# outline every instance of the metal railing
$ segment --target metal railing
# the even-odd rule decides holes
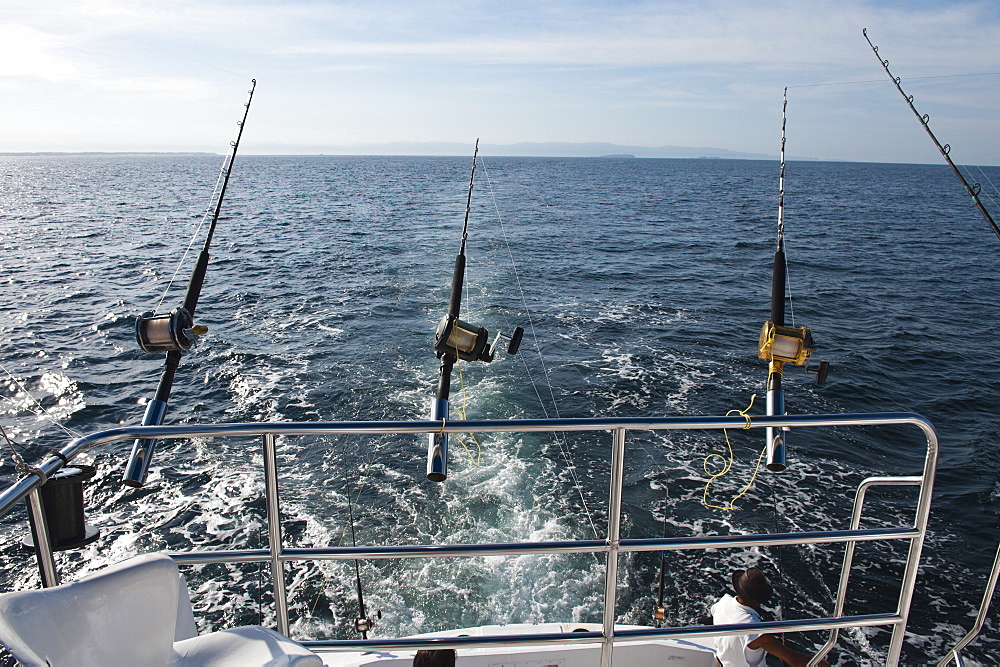
[[[1000,545],[997,552],[985,589],[976,620],[972,628],[936,665],[942,667],[952,661],[958,667],[964,667],[965,663],[962,654],[963,649],[976,638],[983,627],[1000,574]]]
[[[308,560],[388,559],[574,553],[605,553],[606,557],[602,632],[566,633],[472,637],[307,641],[304,645],[332,650],[356,651],[497,645],[602,643],[602,666],[609,667],[615,643],[662,638],[689,638],[767,632],[831,630],[831,637],[814,662],[834,646],[839,628],[884,625],[893,626],[886,664],[898,664],[928,518],[939,443],[932,425],[920,415],[904,413],[834,415],[754,416],[749,424],[743,416],[725,417],[606,418],[484,421],[285,422],[114,428],[79,438],[34,468],[36,472],[17,481],[0,494],[0,517],[7,514],[21,499],[29,498],[29,509],[43,536],[45,523],[38,491],[44,480],[81,452],[99,446],[134,438],[261,437],[264,454],[265,491],[269,541],[267,549],[205,551],[171,554],[179,564],[268,562],[271,567],[278,631],[288,635],[288,612],[284,573],[286,562]],[[612,445],[608,533],[606,539],[515,543],[297,548],[283,548],[276,449],[276,436],[512,432],[611,431]],[[809,532],[638,539],[620,539],[622,486],[627,431],[711,430],[757,428],[914,425],[926,436],[926,450],[922,473],[917,476],[870,478],[859,486],[850,529]],[[622,553],[645,551],[692,550],[840,543],[847,545],[833,617],[739,625],[628,629],[615,629],[618,563]],[[856,542],[909,539],[909,550],[895,613],[841,616]],[[916,485],[919,489],[913,526],[859,529],[865,493],[874,485]],[[47,539],[41,537],[37,549],[44,585],[56,584],[55,565]]]

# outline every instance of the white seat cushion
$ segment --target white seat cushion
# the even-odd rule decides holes
[[[171,558],[159,554],[147,554],[111,566],[97,573],[74,582],[46,589],[13,592],[0,595],[0,641],[24,665],[72,665],[80,667],[108,667],[116,665],[166,665],[174,659],[172,646],[175,633],[178,599],[178,570]]]
[[[18,661],[27,666],[124,667],[164,665],[252,667],[320,667],[321,659],[307,649],[275,632],[258,626],[248,626],[191,637],[194,629],[186,590],[180,591],[178,568],[172,559],[163,554],[146,554],[117,564],[75,582],[45,589],[13,592],[0,595],[0,641]]]
[[[185,667],[243,667],[249,665],[264,667],[320,667],[323,663],[319,657],[304,647],[269,629],[258,626],[244,626],[220,631],[174,643],[174,649],[178,655],[177,665]]]

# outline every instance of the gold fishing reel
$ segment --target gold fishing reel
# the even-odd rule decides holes
[[[818,368],[814,370],[809,368],[809,359],[816,349],[810,329],[806,327],[796,328],[776,325],[767,320],[762,327],[758,345],[758,354],[759,358],[782,364],[789,363],[799,366],[804,366],[805,372],[817,374],[816,382],[820,385],[824,384],[829,370],[829,365],[827,361],[821,361]]]

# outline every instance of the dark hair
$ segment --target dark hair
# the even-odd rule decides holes
[[[732,582],[734,590],[739,596],[752,605],[765,604],[769,601],[773,591],[772,585],[758,567],[752,567],[745,570],[737,570],[732,575]]]
[[[412,663],[414,667],[454,667],[456,660],[456,653],[455,649],[424,649],[417,652]]]

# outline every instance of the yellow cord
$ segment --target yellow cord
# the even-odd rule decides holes
[[[751,478],[747,484],[726,506],[710,504],[707,499],[710,486],[716,479],[729,473],[734,463],[734,455],[727,429],[723,429],[729,455],[728,461],[724,456],[713,453],[705,457],[703,464],[703,469],[710,478],[704,487],[702,503],[709,508],[724,510],[731,510],[736,509],[734,503],[747,492],[754,482],[760,468],[761,463],[766,452],[766,445],[762,450],[757,460],[755,468]],[[744,417],[746,421],[745,429],[749,429],[751,425],[751,418],[748,412],[752,407],[757,394],[752,394],[749,406],[742,410],[730,410],[725,416],[738,414]],[[723,467],[720,472],[713,474],[709,471],[709,462],[714,458],[722,459]]]
[[[455,438],[463,447],[467,453],[473,466],[479,466],[482,455],[482,448],[475,435],[470,433],[469,436],[476,446],[478,453],[474,456],[471,450],[461,438],[456,434],[454,434]],[[462,421],[466,420],[466,412],[467,398],[461,361],[458,362],[459,375],[462,398],[462,402],[461,406],[456,406],[456,410]]]

